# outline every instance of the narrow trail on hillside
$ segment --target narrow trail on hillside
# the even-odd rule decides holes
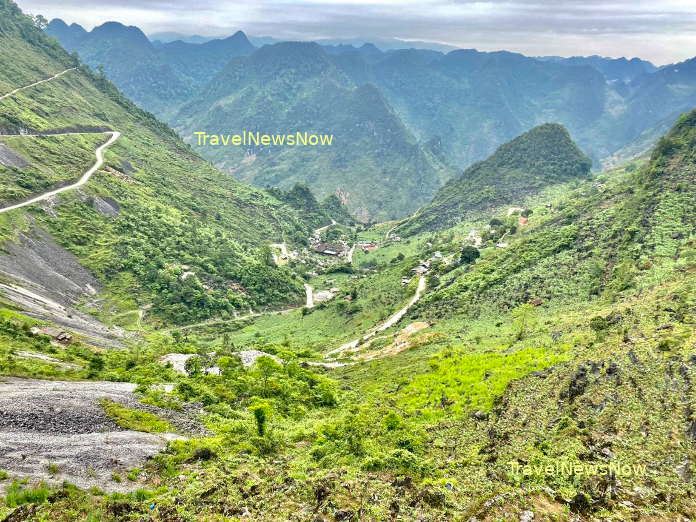
[[[353,260],[353,257],[356,246],[357,245],[353,244],[347,254],[347,261],[352,264]]]
[[[109,140],[96,149],[95,154],[97,160],[93,166],[85,172],[81,178],[76,183],[57,189],[52,190],[35,197],[26,201],[2,208],[0,208],[0,214],[27,206],[50,198],[61,193],[75,189],[87,183],[94,173],[102,166],[104,161],[103,156],[103,151],[121,137],[121,133],[113,131],[103,132],[112,136]],[[85,134],[97,134],[95,133],[65,133],[63,134],[42,134],[20,135],[18,136],[51,136],[62,135]],[[9,135],[0,135],[0,137],[5,136]]]
[[[37,137],[48,136],[82,135],[95,134],[106,134],[111,136],[109,140],[97,148],[95,152],[96,160],[95,164],[83,174],[77,182],[58,189],[51,190],[40,195],[19,203],[5,207],[0,208],[0,214],[27,206],[50,198],[61,193],[75,189],[87,183],[92,176],[104,163],[103,152],[107,148],[120,138],[121,134],[115,131],[106,131],[102,133],[96,132],[82,132],[48,133],[14,134],[2,134],[0,137],[5,136]],[[1,101],[21,91],[58,78],[70,71],[78,69],[76,68],[71,68],[50,77],[16,89],[4,95],[0,96]]]
[[[332,219],[330,224],[324,226],[316,229],[314,231],[314,236],[319,237],[321,233],[325,230],[326,230],[332,226],[336,225],[337,223],[336,221]]]
[[[402,319],[412,306],[416,304],[426,289],[426,280],[425,276],[420,276],[415,294],[409,302],[402,308],[389,317],[385,322],[367,334],[326,353],[324,357],[328,359],[336,356],[347,350],[356,348],[362,341],[366,341],[370,339],[380,332],[388,329],[395,325]]]
[[[0,101],[12,96],[24,90],[38,85],[43,83],[51,81],[60,77],[68,72],[78,69],[74,67],[65,70],[50,77],[33,83],[16,89],[4,95],[0,95]]]
[[[394,230],[402,223],[400,222],[394,225],[394,226],[387,230],[384,240],[388,242],[389,238]]]
[[[305,283],[304,286],[306,294],[306,305],[305,303],[306,308],[314,308],[313,289],[309,284]]]

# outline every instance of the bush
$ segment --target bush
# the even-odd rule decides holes
[[[475,247],[467,245],[462,249],[460,259],[460,264],[471,264],[475,262],[480,256],[480,251]]]

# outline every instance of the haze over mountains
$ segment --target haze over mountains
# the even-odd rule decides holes
[[[696,61],[658,68],[640,59],[529,57],[509,52],[481,52],[471,49],[445,53],[426,49],[382,50],[368,43],[360,46],[276,43],[256,49],[243,33],[199,44],[180,42],[152,43],[139,29],[110,22],[87,33],[81,27],[54,20],[46,30],[93,67],[103,65],[105,73],[125,94],[175,127],[190,144],[195,131],[238,133],[246,129],[266,132],[323,131],[337,136],[336,146],[321,151],[283,148],[198,148],[199,152],[229,173],[254,184],[289,187],[296,182],[306,183],[322,197],[338,192],[361,221],[404,217],[428,201],[455,172],[489,156],[499,146],[538,125],[550,122],[562,124],[596,166],[644,153],[680,114],[696,104]],[[350,118],[357,113],[367,117],[361,126]]]

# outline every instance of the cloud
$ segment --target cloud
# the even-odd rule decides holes
[[[165,0],[62,0],[59,5],[50,0],[18,0],[20,7],[30,12],[77,22],[89,28],[111,19],[140,27],[147,32],[168,31],[220,36],[242,29],[251,34],[293,39],[342,38],[386,39],[393,38],[431,41],[484,50],[508,49],[530,55],[576,55],[599,54],[611,56],[639,56],[660,63],[669,63],[689,58],[696,47],[696,11],[691,0],[493,0],[259,0],[243,2],[221,2],[217,0],[181,1]]]

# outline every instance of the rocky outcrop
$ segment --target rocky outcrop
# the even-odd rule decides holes
[[[0,143],[0,165],[8,167],[25,168],[29,166],[29,162],[15,152],[4,144]]]
[[[54,323],[88,338],[92,343],[107,347],[119,347],[123,332],[119,329],[111,329],[93,317],[76,310],[77,305],[87,299],[92,298],[100,292],[102,286],[88,270],[81,266],[75,256],[55,243],[48,233],[35,226],[29,233],[19,233],[16,241],[7,241],[0,251],[0,293],[29,316]]]

